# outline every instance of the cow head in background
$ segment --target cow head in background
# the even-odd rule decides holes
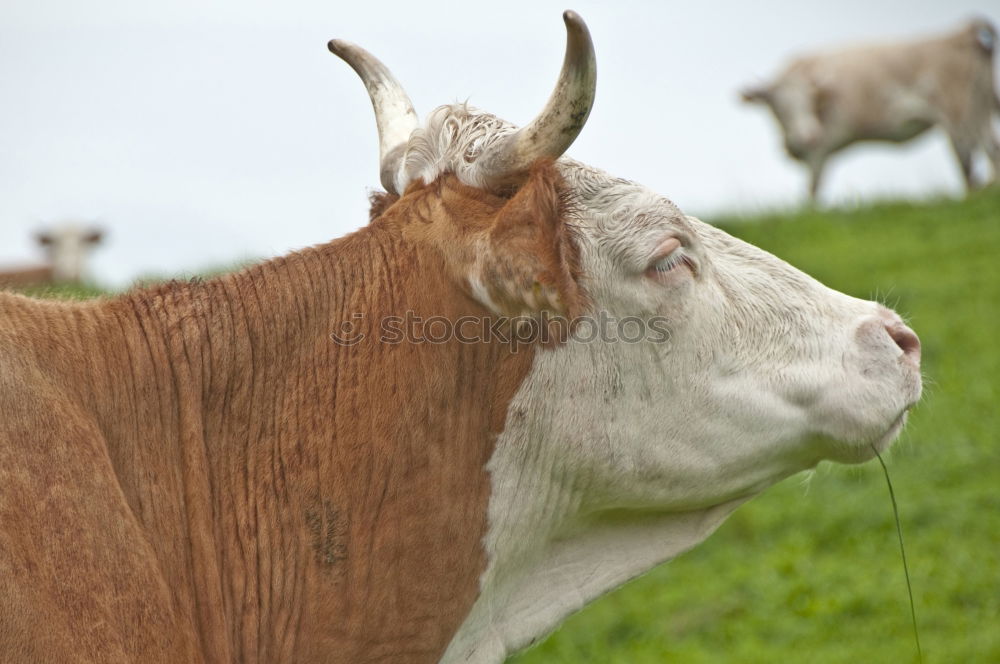
[[[64,224],[38,232],[35,236],[37,243],[43,250],[52,269],[53,281],[70,283],[82,281],[86,274],[85,264],[88,253],[102,242],[104,233],[100,229],[73,224]]]
[[[822,109],[825,91],[806,78],[788,75],[788,81],[781,85],[760,85],[743,89],[740,94],[743,101],[747,103],[760,103],[766,105],[783,131],[784,148],[790,157],[801,161],[808,161],[809,155],[818,145],[822,137]]]
[[[426,237],[434,237],[461,287],[498,315],[537,314],[543,310],[663,323],[666,333],[636,340],[577,337],[537,353],[532,370],[513,401],[489,466],[492,484],[486,545],[489,563],[481,581],[481,597],[447,652],[445,660],[491,661],[529,643],[591,598],[701,541],[739,504],[781,479],[825,460],[864,462],[891,443],[920,394],[919,340],[897,315],[881,305],[833,291],[779,259],[683,213],[661,194],[562,156],[587,119],[595,95],[595,58],[588,30],[577,14],[566,12],[567,52],[557,88],[539,116],[520,129],[490,114],[462,105],[441,106],[421,124],[403,88],[381,63],[359,47],[335,39],[329,48],[358,71],[372,99],[380,137],[381,181],[400,206],[418,198],[426,217]],[[498,213],[465,234],[460,211],[482,203]]]

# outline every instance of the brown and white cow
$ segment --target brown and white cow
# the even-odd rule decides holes
[[[103,232],[99,229],[72,223],[67,223],[36,233],[35,240],[47,256],[44,264],[24,267],[0,269],[0,288],[19,288],[60,283],[80,283],[87,275],[85,264],[88,253],[103,240]]]
[[[0,294],[0,656],[20,662],[500,662],[597,596],[703,541],[735,508],[781,479],[826,459],[862,463],[892,442],[921,391],[918,339],[894,312],[831,290],[774,257],[684,214],[660,194],[561,156],[584,125],[595,94],[595,61],[589,33],[577,14],[566,12],[567,54],[556,90],[541,114],[523,129],[463,105],[443,106],[420,124],[403,89],[384,66],[359,47],[333,40],[329,47],[359,72],[373,100],[381,141],[383,194],[374,200],[371,224],[352,235],[212,280],[161,286],[102,300],[68,304]],[[510,315],[541,322],[543,315],[580,317],[566,338],[545,340],[540,324],[512,344]],[[429,327],[397,339],[398,321],[420,317]],[[610,321],[609,333],[595,334],[595,320]]]
[[[747,102],[762,102],[770,108],[783,133],[787,153],[807,166],[810,173],[809,196],[816,197],[828,157],[859,141],[905,142],[936,126],[941,127],[948,136],[968,189],[974,188],[973,157],[980,149],[990,160],[994,179],[1000,177],[1000,143],[991,124],[994,113],[1000,113],[1000,101],[995,88],[993,58],[997,40],[996,28],[984,19],[977,19],[948,34],[904,42],[867,45],[798,57],[771,83],[744,89],[741,96]]]

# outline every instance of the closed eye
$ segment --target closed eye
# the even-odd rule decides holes
[[[682,248],[678,248],[670,254],[658,260],[650,266],[650,270],[656,273],[664,274],[671,271],[680,265],[684,264],[685,262]]]
[[[656,279],[662,279],[682,266],[686,266],[693,269],[693,263],[678,238],[670,238],[659,247],[655,256],[646,269],[646,276]]]

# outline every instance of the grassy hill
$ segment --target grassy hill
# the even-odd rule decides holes
[[[778,255],[835,288],[860,297],[880,299],[905,314],[923,341],[925,396],[888,461],[901,509],[926,662],[1000,662],[1000,417],[997,412],[1000,377],[1000,190],[993,189],[960,201],[881,204],[849,210],[807,211],[744,219],[715,219],[735,234]],[[705,544],[588,607],[536,648],[512,660],[515,664],[613,662],[622,664],[752,662],[871,663],[916,661],[907,598],[888,494],[876,462],[860,467],[821,466],[815,474],[790,478],[741,509]],[[94,290],[68,294],[87,297]]]

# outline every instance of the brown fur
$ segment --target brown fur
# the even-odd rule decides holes
[[[562,223],[558,175],[550,163],[539,167],[510,201],[462,186],[450,175],[379,207],[373,224],[348,237],[203,283],[172,284],[89,303],[42,302],[0,293],[0,660],[16,662],[130,661],[135,662],[436,662],[477,596],[490,481],[484,467],[505,421],[508,404],[531,366],[533,352],[496,343],[380,344],[378,317],[406,312],[450,317],[489,313],[470,296],[461,269],[481,251],[492,276],[520,287],[536,280],[557,290],[564,307],[580,306],[574,252]],[[328,335],[357,312],[366,314],[359,327],[370,337],[354,346],[335,345]]]
[[[427,219],[448,218],[456,221],[451,227],[435,224],[414,226],[411,233],[424,235],[446,249],[445,256],[454,279],[469,286],[471,277],[477,278],[486,286],[491,302],[506,316],[535,316],[544,312],[569,317],[580,315],[587,305],[586,295],[579,285],[580,270],[577,249],[566,222],[567,206],[562,179],[552,161],[541,160],[532,170],[526,182],[509,199],[467,186],[451,175],[441,178],[431,186],[411,185],[409,206],[415,207],[417,216]]]
[[[369,194],[370,209],[369,210],[369,221],[373,221],[383,214],[389,207],[399,200],[399,196],[382,191],[374,191]]]

